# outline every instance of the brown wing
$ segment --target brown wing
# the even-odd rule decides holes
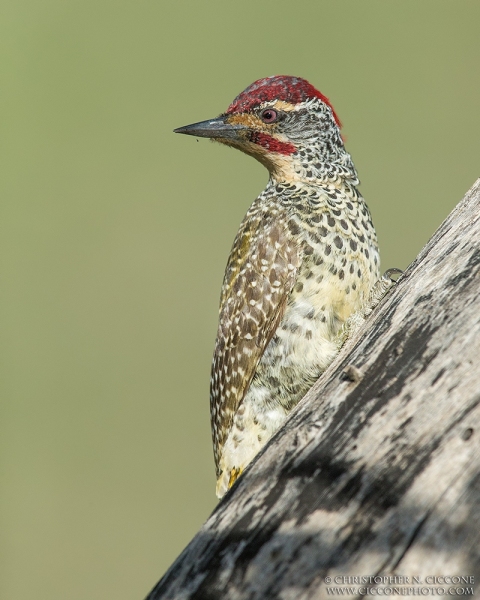
[[[245,221],[236,238],[228,262],[222,289],[219,324],[212,367],[210,404],[212,431],[216,468],[219,477],[219,463],[223,446],[233,423],[234,416],[247,391],[258,364],[284,313],[288,297],[295,282],[297,270],[300,263],[299,250],[286,229],[283,221],[265,224],[260,219],[253,224],[251,218]]]

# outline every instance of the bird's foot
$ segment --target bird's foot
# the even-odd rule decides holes
[[[217,481],[216,490],[216,494],[218,498],[222,498],[226,492],[230,489],[241,474],[244,469],[234,467],[228,471],[223,471]]]
[[[339,343],[340,347],[358,331],[368,317],[375,309],[390,289],[397,281],[394,276],[403,274],[403,271],[397,268],[392,268],[387,270],[372,288],[368,297],[367,301],[362,308],[351,315],[346,321],[343,326],[339,336]]]

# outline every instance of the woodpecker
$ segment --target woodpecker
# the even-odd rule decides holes
[[[228,261],[221,291],[218,328],[212,365],[210,402],[212,433],[217,478],[216,495],[222,497],[253,458],[284,422],[288,414],[331,362],[340,349],[345,322],[366,305],[379,278],[379,255],[376,234],[368,207],[357,189],[359,182],[356,170],[340,133],[341,123],[329,99],[304,79],[290,76],[273,76],[257,80],[243,91],[218,118],[178,128],[174,132],[208,138],[243,151],[260,161],[269,171],[269,183],[249,208],[236,235]]]

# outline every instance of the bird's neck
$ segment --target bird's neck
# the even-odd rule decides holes
[[[320,138],[304,146],[298,146],[296,152],[287,156],[277,155],[268,166],[271,179],[275,182],[282,183],[295,182],[306,185],[324,187],[334,187],[338,189],[349,189],[359,184],[358,175],[350,154],[344,148],[342,141],[333,144],[331,139]]]
[[[317,182],[298,180],[278,180],[271,177],[268,182],[266,187],[257,199],[256,203],[269,203],[273,200],[275,204],[279,204],[286,208],[294,210],[298,207],[306,204],[310,206],[312,210],[318,210],[323,211],[329,208],[335,208],[338,203],[349,201],[354,205],[365,205],[365,201],[356,186],[350,184],[346,182]]]

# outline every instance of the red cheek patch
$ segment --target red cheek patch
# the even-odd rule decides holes
[[[276,139],[265,133],[255,132],[251,135],[250,140],[251,142],[256,144],[271,152],[274,152],[285,155],[291,155],[296,151],[296,147],[292,143],[284,142]]]

